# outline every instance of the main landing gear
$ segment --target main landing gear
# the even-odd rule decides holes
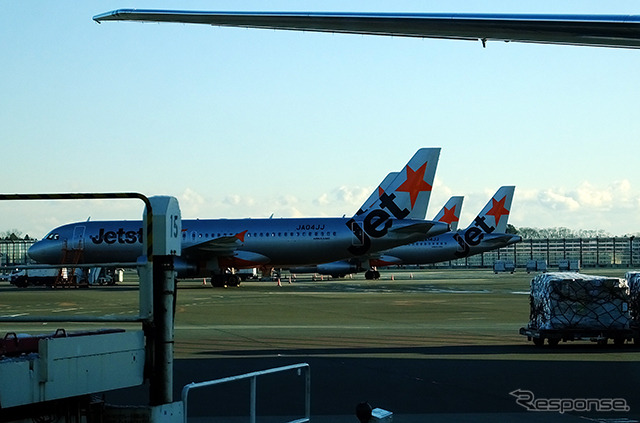
[[[365,278],[368,280],[376,280],[380,279],[380,272],[376,270],[367,270],[365,273]]]
[[[238,287],[242,281],[238,275],[231,273],[225,273],[227,272],[220,274],[213,273],[211,276],[211,283],[212,287],[223,287],[227,286],[232,287]]]

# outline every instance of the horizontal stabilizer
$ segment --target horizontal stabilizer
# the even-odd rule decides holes
[[[522,241],[522,237],[518,235],[501,233],[503,234],[485,234],[482,242],[483,246],[489,247],[494,246],[498,247],[502,247],[517,243]]]
[[[442,222],[428,221],[417,221],[417,222],[404,225],[393,226],[389,231],[400,234],[407,234],[418,233],[423,234],[427,237],[435,236],[450,231],[450,225]]]

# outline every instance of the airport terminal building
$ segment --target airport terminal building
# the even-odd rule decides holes
[[[568,261],[579,263],[580,267],[632,267],[640,265],[640,240],[633,237],[604,237],[600,238],[576,238],[552,239],[548,238],[534,239],[524,239],[519,243],[497,250],[446,263],[441,263],[436,266],[447,265],[453,267],[493,267],[498,260],[514,264],[516,268],[526,268],[531,261],[546,261],[549,270],[556,270]]]
[[[30,262],[27,255],[27,252],[30,246],[38,240],[33,239],[2,239],[0,242],[0,267],[28,264]]]

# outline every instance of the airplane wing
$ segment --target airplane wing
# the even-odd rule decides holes
[[[224,236],[190,246],[182,249],[184,255],[192,259],[201,260],[209,260],[213,258],[217,258],[226,266],[240,268],[257,266],[265,264],[269,262],[269,258],[261,254],[249,251],[237,250],[242,244],[246,231],[232,236]]]
[[[183,247],[184,255],[202,257],[225,256],[232,255],[242,243],[244,241],[244,237],[247,231],[245,231],[233,236],[224,236],[213,239],[187,247]]]
[[[173,22],[236,27],[342,33],[464,40],[498,41],[628,48],[640,48],[640,15],[568,15],[512,14],[444,13],[335,13],[313,12],[231,12],[121,9],[96,15],[93,19],[99,23],[105,21]]]
[[[240,244],[238,238],[231,236],[227,236],[218,238],[208,241],[184,248],[185,252],[191,255],[191,254],[214,255],[227,255],[235,251]]]

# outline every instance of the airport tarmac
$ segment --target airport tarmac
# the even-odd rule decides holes
[[[489,270],[384,271],[381,281],[367,281],[360,275],[354,279],[314,281],[304,276],[290,284],[285,276],[280,287],[274,282],[248,282],[237,288],[212,288],[197,280],[179,282],[176,316],[174,383],[174,399],[178,399],[183,385],[296,363],[311,364],[311,421],[330,422],[356,422],[354,408],[361,400],[394,413],[394,422],[577,421],[640,421],[640,401],[635,390],[640,372],[640,351],[630,344],[622,347],[602,346],[587,342],[562,344],[556,348],[538,348],[517,333],[529,318],[528,285],[532,276],[522,272],[495,275]],[[19,313],[129,314],[137,307],[137,290],[134,282],[119,286],[79,290],[19,289],[0,283],[0,315]],[[249,385],[245,381],[192,393],[189,402],[190,421],[248,421]],[[302,417],[303,378],[292,373],[258,379],[258,409],[259,421],[285,421],[281,416]],[[143,388],[107,393],[107,401],[121,404],[146,403],[147,389]],[[606,269],[587,272],[622,277],[627,269]],[[535,405],[539,411],[528,411],[510,392],[528,392],[520,402]],[[42,325],[22,324],[24,332],[46,333]],[[566,412],[543,411],[563,399]],[[597,411],[610,409],[613,399],[626,411]],[[6,333],[8,324],[1,323],[0,330]],[[585,400],[592,400],[586,413]],[[527,394],[536,400],[523,401]]]

